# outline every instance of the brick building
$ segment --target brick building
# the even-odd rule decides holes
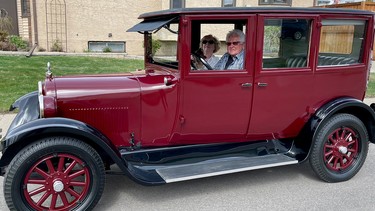
[[[19,35],[33,44],[37,43],[39,48],[49,51],[54,50],[60,50],[68,52],[103,51],[106,47],[110,48],[113,52],[125,52],[131,55],[143,55],[143,50],[142,45],[143,37],[136,33],[129,33],[125,31],[140,21],[136,18],[142,13],[179,7],[233,7],[268,6],[301,7],[310,7],[317,4],[317,0],[212,0],[208,1],[196,0],[110,0],[103,1],[92,0],[17,0],[18,27]]]

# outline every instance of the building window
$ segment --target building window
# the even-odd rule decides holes
[[[280,5],[291,6],[292,4],[292,0],[259,0],[259,5]]]
[[[89,41],[88,44],[88,48],[90,52],[109,52],[124,53],[125,51],[125,42],[118,41],[120,42],[112,41]]]
[[[222,7],[235,7],[235,0],[222,0]]]
[[[22,16],[26,17],[31,15],[30,14],[29,0],[21,0],[21,4]]]
[[[315,7],[316,6],[329,5],[333,3],[331,0],[317,0],[316,3]]]
[[[176,8],[185,8],[185,0],[171,0],[170,3],[170,7],[171,9]]]

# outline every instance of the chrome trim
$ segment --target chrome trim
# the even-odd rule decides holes
[[[259,82],[256,84],[260,87],[264,87],[268,86],[268,83]]]
[[[40,80],[38,83],[38,96],[41,95],[42,95],[42,83]]]
[[[51,79],[52,77],[51,67],[50,62],[47,62],[47,67],[46,78]]]
[[[164,77],[164,84],[167,85],[168,85],[168,81],[169,81],[167,77]]]
[[[215,176],[233,173],[243,172],[245,171],[261,169],[273,167],[289,165],[296,164],[299,162],[296,160],[292,161],[288,161],[279,163],[260,165],[261,166],[255,166],[242,168],[229,170],[224,170],[222,171],[209,173],[183,177],[178,178],[166,179],[161,176],[166,182],[166,183],[170,183],[183,181],[197,179],[202,178]],[[157,169],[156,171],[159,173],[159,172]]]
[[[42,89],[43,89],[42,83],[40,80],[38,83],[38,94],[39,108],[40,118],[44,118],[44,102],[43,93]]]
[[[252,85],[252,83],[242,83],[241,86],[244,87],[251,87]]]

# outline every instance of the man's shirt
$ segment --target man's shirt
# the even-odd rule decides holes
[[[243,69],[244,55],[244,51],[243,49],[240,53],[235,56],[231,57],[233,58],[233,60],[230,65],[226,68],[229,70],[234,70]],[[225,66],[230,56],[228,53],[225,53],[217,63],[214,68],[216,70],[225,70]]]

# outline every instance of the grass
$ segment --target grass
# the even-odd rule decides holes
[[[0,56],[0,75],[1,79],[0,84],[0,112],[6,112],[14,101],[24,94],[37,90],[37,81],[44,81],[47,62],[51,62],[51,70],[55,76],[69,75],[86,74],[111,73],[129,72],[144,67],[143,60],[107,58],[90,57],[56,56],[35,56],[28,58],[24,56]]]
[[[370,76],[370,78],[368,86],[366,93],[366,97],[375,97],[375,73],[371,73]]]

